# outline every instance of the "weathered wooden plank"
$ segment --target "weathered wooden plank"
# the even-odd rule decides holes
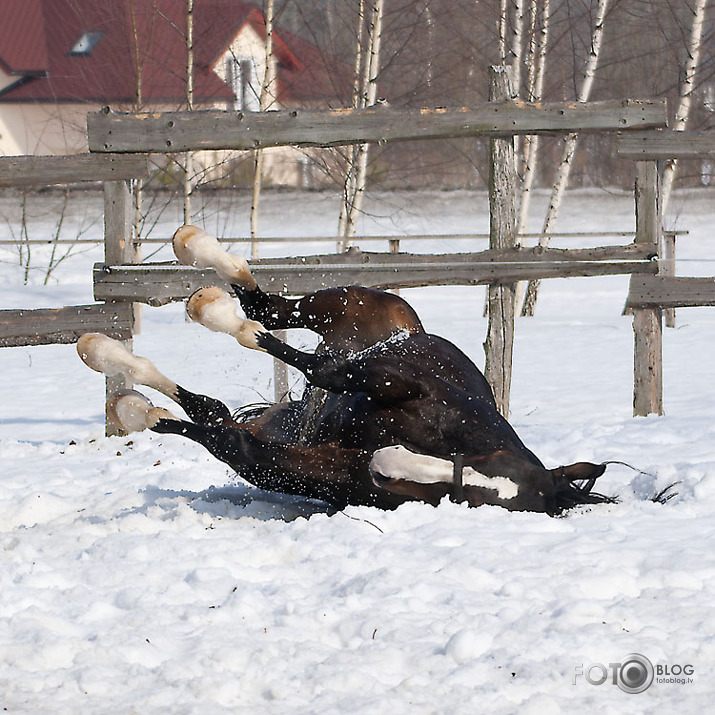
[[[395,109],[380,106],[357,110],[350,109],[318,110],[297,109],[265,112],[234,112],[214,110],[186,112],[146,113],[129,114],[104,111],[88,114],[87,122],[90,152],[147,152],[170,153],[189,150],[226,149],[250,149],[274,146],[331,146],[355,143],[495,135],[614,130],[661,127],[667,126],[665,100],[633,100],[583,103],[571,102],[534,104],[513,100],[459,108]]]
[[[133,262],[135,253],[132,243],[132,215],[133,203],[129,187],[126,181],[109,181],[104,183],[104,240],[105,262],[111,264]]]
[[[655,307],[646,309],[639,309],[634,312],[634,395],[633,406],[634,416],[645,416],[649,414],[663,415],[663,372],[662,349],[662,313],[660,308]]]
[[[263,290],[290,295],[300,295],[327,287],[356,284],[379,288],[413,287],[435,285],[480,285],[498,282],[511,283],[521,279],[606,275],[655,272],[658,266],[652,259],[652,248],[632,244],[591,249],[520,248],[498,251],[440,255],[373,253],[354,250],[344,254],[332,254],[291,258],[262,259],[251,263],[251,269]],[[135,301],[157,306],[184,299],[200,288],[209,285],[217,285],[228,289],[214,271],[187,267],[173,263],[110,266],[96,263],[94,270],[94,291],[96,300],[112,300]]]
[[[0,188],[40,185],[75,183],[90,181],[109,181],[126,180],[148,176],[148,158],[144,155],[109,154],[105,155],[88,154],[77,155],[25,156],[8,156],[0,157]]]
[[[663,414],[662,351],[662,310],[658,307],[645,307],[634,310],[633,322],[634,338],[634,390],[633,407],[635,416],[644,416],[650,414]],[[659,165],[654,161],[637,161],[635,193],[636,207],[636,243],[657,251],[661,243],[662,228],[661,211],[661,175]]]
[[[120,303],[110,306],[101,304],[97,305],[71,306],[53,309],[15,310],[0,311],[0,347],[24,346],[75,342],[83,334],[89,332],[101,332],[113,338],[124,339],[131,336],[132,326],[132,315],[131,304]]]
[[[705,306],[715,306],[715,277],[679,277],[660,275],[634,275],[630,280],[627,307],[632,308],[658,307],[662,309]]]
[[[504,417],[508,419],[512,370],[516,291],[516,284],[502,282],[489,284],[487,297],[488,315],[487,337],[484,344],[485,356],[485,376],[492,389],[498,410]],[[516,215],[517,181],[514,136],[491,139],[489,162],[490,249],[495,250],[513,249],[516,244]],[[510,98],[514,94],[509,68],[505,65],[490,67],[490,101],[494,102]]]
[[[690,131],[682,132],[663,130],[665,131],[635,132],[629,132],[618,136],[617,152],[620,157],[629,159],[642,160],[692,159],[715,158],[715,131]]]

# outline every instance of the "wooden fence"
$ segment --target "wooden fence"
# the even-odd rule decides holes
[[[682,307],[715,305],[715,278],[675,277],[673,261],[665,261],[656,275],[647,276],[632,276],[626,307],[634,316],[634,415],[663,414],[663,401],[662,332],[663,312]],[[636,242],[660,252],[663,242],[663,231],[661,205],[661,180],[664,161],[680,158],[715,158],[715,132],[665,132],[625,134],[619,138],[618,152],[621,157],[634,159],[636,168]]]
[[[665,102],[633,101],[528,105],[515,100],[501,99],[476,108],[425,110],[394,110],[386,108],[324,112],[291,111],[260,114],[229,112],[203,112],[156,114],[116,114],[107,110],[87,115],[91,156],[43,158],[23,157],[1,160],[5,185],[63,183],[84,180],[105,182],[105,259],[94,270],[96,305],[64,308],[57,311],[6,311],[0,315],[0,346],[72,341],[86,330],[99,330],[132,343],[131,305],[136,301],[156,305],[188,297],[199,286],[222,283],[213,272],[169,264],[136,264],[131,235],[131,196],[127,180],[146,176],[147,158],[138,152],[173,152],[184,150],[250,148],[283,145],[333,145],[341,143],[485,135],[491,138],[490,250],[477,253],[430,256],[400,253],[370,253],[352,250],[345,253],[298,258],[264,259],[251,264],[262,286],[275,292],[299,294],[324,287],[354,283],[385,288],[453,284],[489,284],[491,301],[511,302],[511,317],[504,322],[499,316],[510,311],[490,310],[490,335],[496,335],[487,351],[487,371],[503,413],[507,415],[513,333],[513,294],[516,281],[538,278],[624,274],[652,276],[657,270],[658,243],[641,237],[635,244],[588,249],[517,248],[515,244],[516,177],[513,156],[507,152],[514,134],[641,129],[666,126]],[[125,386],[123,381],[113,377],[106,382],[108,392]]]
[[[123,263],[132,261],[135,253],[132,241],[132,201],[128,181],[149,176],[147,155],[97,155],[85,154],[73,156],[20,156],[0,157],[0,187],[41,186],[87,182],[102,182],[104,194],[104,232],[105,262],[110,263]],[[0,347],[69,343],[75,342],[85,332],[102,332],[114,338],[122,340],[131,349],[133,334],[133,307],[130,302],[107,300],[102,303],[78,306],[33,310],[0,310]],[[126,385],[126,380],[115,376],[106,379],[107,396]]]
[[[131,235],[126,224],[119,222],[120,206],[127,192],[127,181],[149,175],[147,157],[142,155],[97,155],[86,154],[73,156],[18,156],[0,157],[0,188],[20,187],[89,182],[103,182],[105,198],[105,259],[113,262],[125,260],[132,252]],[[0,310],[0,347],[74,342],[82,333],[100,330],[115,338],[132,340],[132,312],[131,303],[107,301],[101,304],[34,310]]]

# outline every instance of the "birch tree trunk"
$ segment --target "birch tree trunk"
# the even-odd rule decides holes
[[[530,0],[530,40],[527,97],[528,102],[539,102],[542,98],[546,64],[550,16],[550,0],[543,0],[540,26],[538,23],[538,0]],[[517,232],[522,233],[526,232],[532,189],[536,174],[539,139],[538,135],[528,135],[524,137],[523,152],[523,178],[517,224]]]
[[[539,242],[539,246],[548,246],[550,239],[549,233],[553,232],[558,216],[563,195],[568,183],[574,155],[578,142],[578,133],[570,133],[565,140],[560,163],[557,172],[546,217]],[[595,23],[592,33],[591,44],[591,49],[586,65],[583,82],[577,98],[577,102],[585,102],[589,99],[599,59],[602,42],[605,17],[608,7],[608,0],[598,0]],[[522,315],[533,316],[540,280],[534,280],[529,282],[527,293],[522,310]]]
[[[695,78],[700,62],[702,41],[705,22],[705,15],[707,0],[696,0],[693,10],[693,22],[687,50],[687,58],[685,63],[682,82],[680,88],[680,99],[675,114],[673,131],[684,131],[689,117],[693,94],[695,87]],[[665,168],[662,181],[662,214],[665,215],[669,198],[677,172],[677,159],[673,159]]]
[[[136,14],[136,0],[131,0],[129,5],[131,22],[132,42],[133,46],[136,77],[134,111],[139,112],[143,109],[143,58],[139,44],[138,28]],[[135,184],[134,189],[134,213],[133,228],[135,239],[138,241],[141,231],[143,179],[138,179]]]
[[[365,0],[360,0],[358,10],[358,23],[356,33],[356,43],[353,80],[352,109],[359,109],[362,105],[362,88],[363,66],[367,52],[364,46],[365,36]],[[358,145],[349,145],[348,150],[348,156],[338,228],[338,237],[346,237],[347,221],[351,203],[355,192],[355,173],[357,165],[357,157]],[[343,252],[350,242],[345,240],[339,240],[337,244],[337,252]]]
[[[521,92],[521,72],[523,51],[522,50],[522,44],[524,20],[524,4],[525,0],[511,0],[513,8],[513,19],[512,40],[510,52],[510,58],[513,96],[519,97]]]
[[[365,68],[361,106],[366,107],[375,104],[377,97],[377,81],[379,70],[379,62],[384,4],[384,0],[374,0],[370,18],[367,57]],[[367,176],[367,167],[369,143],[359,145],[354,160],[354,189],[351,196],[347,196],[346,217],[342,236],[348,239],[355,235],[357,221],[362,208]],[[346,241],[345,246],[350,242]]]
[[[265,46],[265,69],[259,101],[259,111],[266,111],[270,104],[272,87],[274,80],[272,68],[273,62],[273,33],[274,11],[274,0],[267,0],[265,15],[266,41]],[[250,214],[251,246],[251,255],[254,260],[258,258],[258,222],[260,195],[262,184],[262,175],[264,160],[264,154],[262,149],[255,149],[254,154],[254,173],[251,210]]]
[[[186,72],[186,102],[188,111],[193,111],[194,77],[194,70],[193,23],[194,0],[187,0],[186,33],[186,49],[187,53]],[[193,171],[193,157],[192,152],[187,151],[184,156],[183,187],[183,204],[184,224],[190,224],[192,220],[191,200]]]
[[[508,23],[507,0],[500,0],[500,13],[498,26],[499,36],[499,58],[501,64],[505,64],[507,60],[506,48],[507,44],[507,39],[506,39]]]

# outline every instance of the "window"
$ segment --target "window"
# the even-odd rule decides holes
[[[72,47],[70,51],[70,55],[77,56],[85,56],[90,55],[104,34],[104,31],[90,31],[82,34]]]
[[[252,59],[248,58],[230,57],[227,61],[227,81],[231,86],[234,96],[234,110],[259,111],[259,96],[255,79],[255,67]]]

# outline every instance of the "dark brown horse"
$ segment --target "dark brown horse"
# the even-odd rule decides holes
[[[244,346],[266,352],[303,372],[308,383],[303,398],[234,417],[222,402],[190,392],[162,375],[148,360],[131,355],[117,342],[98,334],[84,335],[77,347],[86,364],[104,373],[123,372],[134,381],[164,392],[182,407],[190,420],[179,419],[132,391],[112,399],[109,411],[126,430],[149,428],[155,432],[181,435],[198,442],[252,484],[270,490],[322,499],[336,506],[363,504],[389,508],[413,498],[437,504],[446,494],[475,506],[493,504],[516,510],[529,510],[557,514],[575,505],[608,501],[591,490],[606,466],[582,463],[547,470],[498,412],[489,384],[474,363],[451,342],[425,332],[415,311],[397,295],[359,287],[327,289],[295,300],[263,292],[256,284],[244,260],[224,253],[214,238],[199,229],[185,226],[174,237],[175,253],[184,263],[215,268],[232,287],[248,319],[237,317],[232,299],[219,288],[203,288],[192,296],[187,307],[190,316],[210,329],[230,333]],[[324,343],[313,353],[297,350],[267,331],[288,328],[307,328],[319,334]]]

